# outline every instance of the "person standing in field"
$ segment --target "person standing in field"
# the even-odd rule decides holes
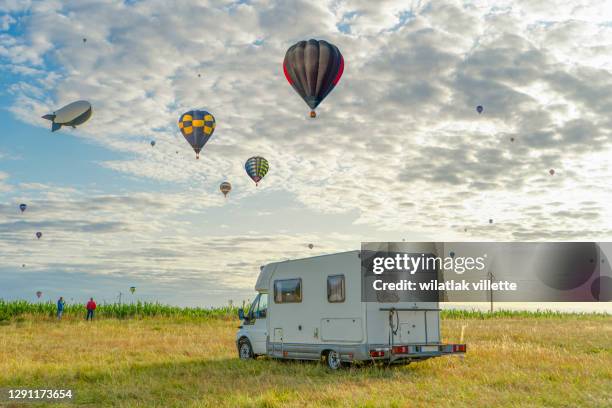
[[[93,299],[91,297],[86,306],[87,310],[87,315],[86,320],[93,320],[94,316],[94,312],[96,308],[96,304]]]
[[[62,319],[63,312],[64,310],[65,302],[62,296],[58,299],[57,306],[57,319],[60,320]]]

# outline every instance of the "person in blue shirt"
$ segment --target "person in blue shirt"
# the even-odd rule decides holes
[[[65,303],[63,297],[60,297],[57,303],[57,319],[60,320],[61,320],[63,314]]]

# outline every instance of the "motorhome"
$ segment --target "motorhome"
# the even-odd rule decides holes
[[[267,264],[261,268],[255,287],[258,293],[248,310],[238,310],[242,323],[237,333],[236,341],[239,357],[245,359],[266,356],[279,359],[322,360],[332,369],[337,369],[344,364],[359,361],[385,361],[391,363],[416,361],[449,354],[466,353],[466,344],[442,344],[440,334],[440,310],[437,302],[390,302],[362,302],[362,288],[360,251],[346,252]]]

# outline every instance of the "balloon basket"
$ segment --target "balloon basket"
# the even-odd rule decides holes
[[[310,113],[310,118],[316,118],[316,116],[317,116],[315,111],[313,109]]]

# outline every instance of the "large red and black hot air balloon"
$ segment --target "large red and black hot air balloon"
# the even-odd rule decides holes
[[[292,46],[287,50],[283,64],[284,73],[287,80],[312,110],[309,116],[316,117],[315,109],[334,88],[339,81],[344,71],[344,59],[338,48],[334,45],[323,40],[311,39],[307,41],[301,41]]]

